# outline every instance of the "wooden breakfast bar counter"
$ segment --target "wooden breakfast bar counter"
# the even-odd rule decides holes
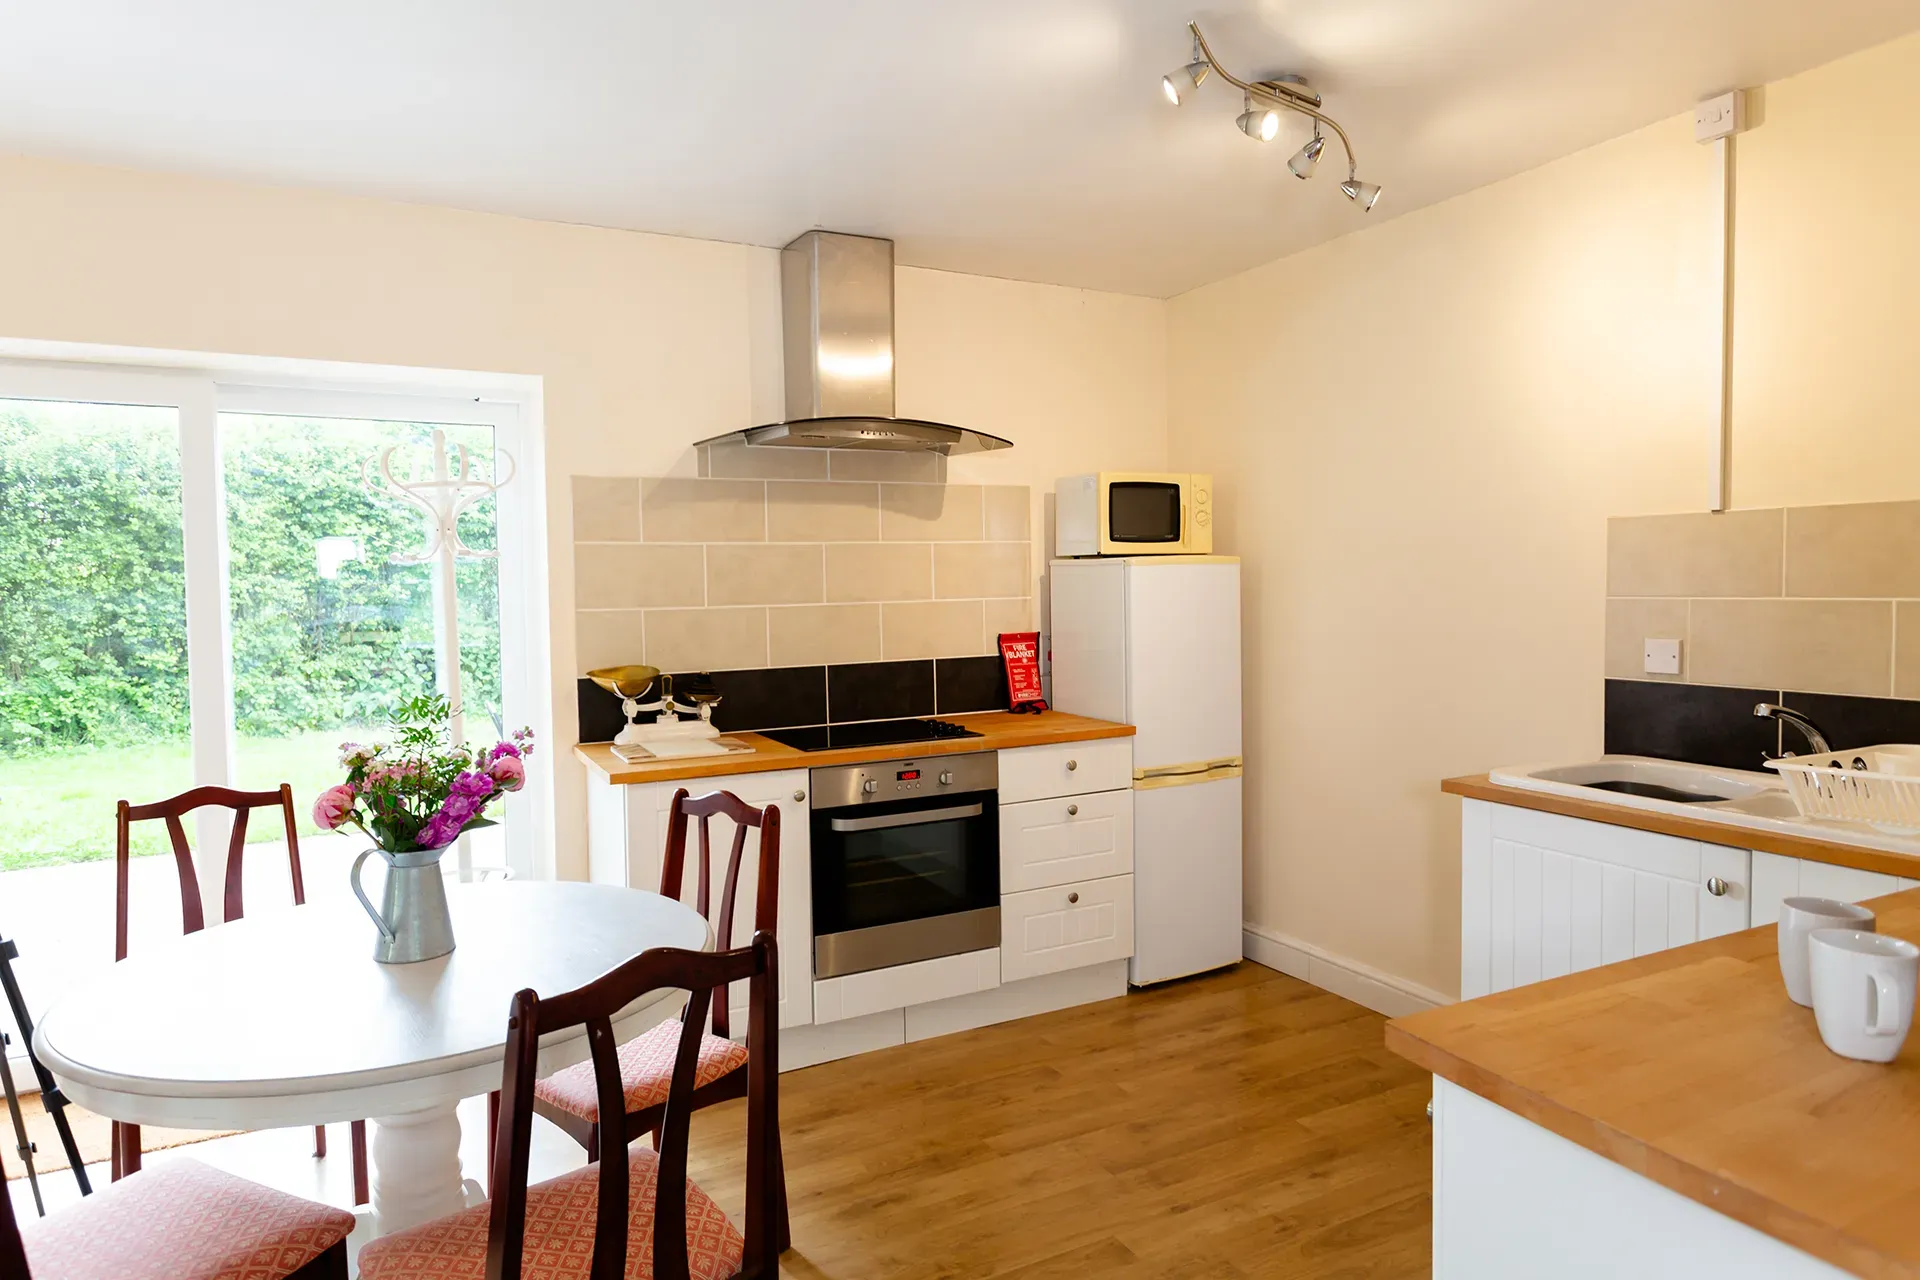
[[[1920,1035],[1908,1040],[1895,1062],[1879,1066],[1838,1057],[1822,1044],[1812,1012],[1787,1000],[1777,965],[1774,928],[1769,925],[1390,1021],[1387,1046],[1435,1074],[1434,1276],[1483,1280],[1545,1276],[1920,1277]],[[1882,933],[1920,942],[1920,889],[1871,900]]]

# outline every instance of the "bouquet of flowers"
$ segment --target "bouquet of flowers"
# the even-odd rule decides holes
[[[483,813],[492,801],[525,785],[527,756],[533,752],[532,731],[523,728],[489,748],[450,744],[446,739],[447,702],[443,697],[427,696],[406,702],[391,715],[394,742],[369,745],[342,743],[340,762],[348,771],[346,781],[323,791],[314,804],[313,819],[322,831],[356,827],[389,853],[446,848],[465,830],[493,824]]]

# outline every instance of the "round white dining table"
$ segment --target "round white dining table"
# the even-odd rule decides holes
[[[576,988],[650,947],[707,949],[713,936],[706,920],[690,907],[650,892],[584,883],[507,881],[449,888],[456,949],[444,957],[398,966],[373,961],[374,928],[357,904],[299,907],[218,925],[151,948],[55,1003],[36,1027],[35,1050],[70,1099],[92,1112],[129,1123],[199,1129],[261,1129],[371,1119],[371,1192],[375,1234],[398,1230],[466,1206],[456,1103],[500,1088],[510,999],[524,987],[546,996]],[[633,1003],[614,1022],[623,1042],[678,1010],[683,993],[661,990]],[[578,1028],[543,1039],[538,1067],[543,1075],[586,1058],[585,1032]]]

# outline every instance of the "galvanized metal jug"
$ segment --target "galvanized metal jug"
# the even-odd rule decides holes
[[[451,953],[455,945],[444,881],[439,862],[446,849],[425,850],[390,853],[377,847],[364,850],[354,862],[350,875],[352,890],[379,930],[372,958],[381,963],[398,964],[418,962]],[[360,873],[365,860],[378,853],[388,865],[381,909],[376,910],[361,886]]]

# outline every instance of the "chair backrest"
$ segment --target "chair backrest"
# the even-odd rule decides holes
[[[27,1262],[22,1238],[7,1185],[4,1161],[0,1161],[0,1280],[30,1280],[31,1275]]]
[[[202,786],[152,804],[134,805],[124,799],[117,804],[115,961],[126,959],[128,943],[130,847],[132,823],[164,819],[178,871],[182,901],[183,933],[199,932],[205,925],[199,884],[181,817],[208,804],[233,810],[232,828],[224,879],[223,920],[232,921],[242,917],[242,864],[249,814],[255,808],[280,807],[282,813],[295,905],[304,904],[304,886],[291,786],[283,783],[276,791],[244,792],[220,787]]]
[[[698,818],[698,863],[695,908],[712,922],[719,948],[732,946],[735,905],[748,828],[757,829],[760,837],[753,930],[777,937],[780,816],[777,804],[757,810],[730,792],[717,791],[692,799],[685,788],[676,790],[672,802],[663,863],[660,893],[678,901],[683,892],[689,818]],[[731,819],[736,825],[715,917],[712,890],[710,818],[717,814]],[[728,1001],[722,997],[713,1007],[713,1033],[724,1038],[729,1035]]]
[[[731,981],[748,980],[751,989],[748,1035],[746,1248],[741,1278],[772,1280],[778,1275],[777,1002],[773,996],[778,950],[771,934],[760,930],[747,948],[711,953],[669,948],[652,949],[574,991],[543,999],[529,989],[513,997],[507,1033],[501,1123],[496,1127],[494,1168],[500,1173],[491,1202],[485,1280],[521,1280],[531,1130],[540,1037],[571,1027],[585,1025],[601,1115],[622,1115],[627,1107],[610,1019],[652,990],[679,989],[689,993],[659,1136],[652,1269],[653,1280],[688,1280],[686,1163],[697,1057],[709,1006]],[[599,1162],[595,1233],[589,1280],[617,1280],[626,1275],[629,1191],[628,1147],[612,1141]]]

